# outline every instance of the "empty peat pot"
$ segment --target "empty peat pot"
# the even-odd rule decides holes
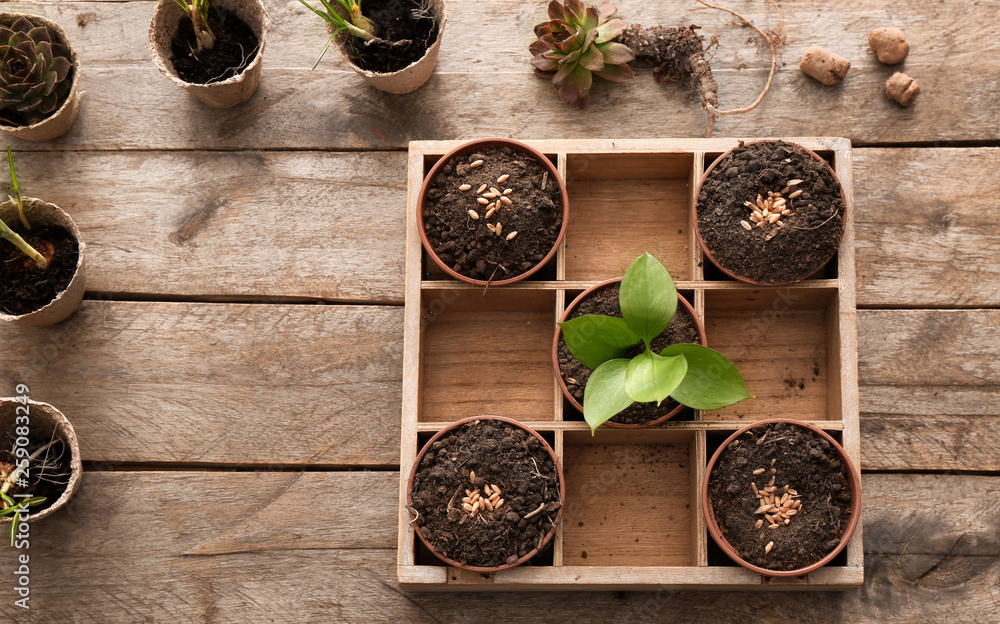
[[[417,204],[417,222],[422,243],[428,255],[445,273],[459,280],[482,286],[499,286],[526,279],[537,272],[555,256],[567,229],[569,207],[566,186],[555,165],[538,150],[517,141],[493,138],[469,142],[454,148],[437,161],[423,181]]]
[[[553,369],[564,396],[578,411],[583,412],[582,399],[575,396],[584,390],[591,371],[573,357],[562,338],[562,329],[557,325],[553,340],[552,353]],[[594,285],[575,298],[560,317],[559,323],[584,314],[598,314],[622,317],[618,301],[618,288],[623,278],[613,278]],[[677,312],[667,329],[652,343],[655,351],[659,352],[671,344],[682,342],[695,342],[707,347],[707,339],[704,325],[691,304],[679,292]],[[659,407],[654,403],[634,403],[602,425],[614,428],[632,429],[656,426],[678,415],[685,407],[681,404],[669,398]],[[649,412],[660,412],[650,419]],[[586,309],[578,312],[582,304]]]
[[[164,76],[207,105],[216,108],[229,108],[250,99],[258,87],[261,77],[263,51],[270,24],[270,20],[261,0],[212,0],[211,5],[213,11],[210,15],[224,15],[226,21],[236,22],[232,17],[237,17],[252,30],[258,41],[256,49],[250,52],[249,60],[243,69],[234,75],[220,80],[210,79],[204,82],[194,82],[183,79],[175,65],[175,56],[172,48],[182,26],[191,24],[191,20],[173,0],[157,0],[149,30],[149,43],[154,64]],[[216,33],[217,45],[222,45],[220,33]]]
[[[333,45],[338,55],[345,62],[367,82],[380,91],[395,94],[405,94],[416,90],[426,83],[433,73],[438,57],[444,30],[447,20],[447,13],[444,0],[426,0],[421,7],[425,15],[414,18],[412,10],[407,10],[406,18],[410,19],[417,24],[433,20],[432,26],[437,30],[422,56],[409,64],[392,71],[368,69],[369,61],[363,59],[369,48],[363,42],[344,30],[334,37]],[[380,28],[386,28],[379,16],[369,12],[374,8],[365,3],[362,10]],[[336,2],[330,2],[331,7],[342,17],[349,19],[350,15],[346,8]],[[327,22],[328,33],[335,28]],[[404,3],[398,3],[398,7],[404,7]],[[393,45],[384,42],[379,45]]]
[[[0,204],[0,220],[20,233],[30,244],[41,238],[51,244],[53,255],[46,270],[34,269],[34,262],[7,240],[0,238],[0,258],[15,259],[21,263],[7,263],[0,271],[4,279],[0,286],[6,305],[16,306],[16,309],[0,306],[0,321],[10,321],[36,326],[47,326],[63,321],[75,312],[82,300],[85,290],[85,247],[79,229],[67,213],[56,206],[34,198],[24,197],[22,202],[32,230],[22,231],[16,204],[10,201]],[[8,292],[11,299],[8,303]]]
[[[442,429],[426,443],[417,456],[408,478],[406,507],[416,534],[426,547],[449,566],[482,573],[490,573],[521,565],[541,551],[552,539],[562,516],[565,488],[563,471],[553,449],[541,435],[515,420],[497,416],[478,416],[458,421]]]
[[[702,177],[692,208],[692,217],[698,242],[709,261],[727,275],[740,281],[763,286],[783,286],[803,280],[821,270],[837,252],[845,229],[846,201],[842,186],[830,165],[814,152],[801,146],[782,141],[768,140],[741,144],[715,160]]]
[[[766,576],[801,576],[826,565],[843,550],[852,536],[861,515],[861,488],[859,475],[842,446],[827,433],[805,422],[772,418],[754,423],[735,432],[716,450],[708,464],[701,494],[703,511],[710,534],[719,547],[739,565]]]
[[[10,478],[11,484],[4,493],[19,502],[26,496],[47,498],[44,502],[28,508],[29,522],[38,520],[52,514],[67,503],[79,486],[82,469],[79,447],[73,427],[60,411],[47,403],[32,401],[23,402],[15,398],[0,398],[0,488],[6,484],[17,464],[24,459],[21,454],[26,453],[29,461],[27,475],[19,471],[17,478]],[[4,524],[11,522],[10,515],[0,518]]]
[[[22,79],[29,84],[38,80],[36,87],[27,92],[36,94],[36,89],[45,89],[53,100],[43,97],[26,113],[17,112],[29,98],[10,104],[11,108],[0,112],[0,129],[14,137],[32,141],[46,141],[63,135],[72,127],[78,115],[81,95],[78,89],[80,78],[80,67],[77,55],[64,31],[58,24],[41,16],[6,12],[0,14],[0,24],[8,33],[22,26],[21,20],[26,20],[36,28],[44,27],[49,33],[41,37],[31,33],[32,42],[24,41],[30,37],[18,34],[22,44],[14,45],[9,38],[0,42],[5,51],[0,60],[6,67],[5,81],[22,86],[16,93],[24,93]],[[70,68],[61,81],[62,72],[65,68],[65,62],[59,60],[59,56],[69,61]],[[53,102],[56,108],[38,119],[38,111],[47,110]],[[54,64],[38,73],[37,64],[47,62]],[[38,44],[47,40],[47,52]],[[50,77],[57,77],[55,84],[47,84]]]

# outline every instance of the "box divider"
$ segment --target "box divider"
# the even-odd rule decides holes
[[[707,530],[701,507],[701,485],[704,479],[707,461],[706,450],[706,433],[703,429],[695,432],[690,451],[691,510],[692,532],[692,566],[707,567]]]
[[[693,220],[692,208],[697,199],[698,186],[705,167],[704,161],[705,153],[700,151],[693,154],[694,158],[691,176],[689,184],[689,204],[686,208],[692,221],[689,228],[688,241],[690,265],[692,269],[690,278],[694,280],[704,280],[704,260],[702,251],[698,243]]]

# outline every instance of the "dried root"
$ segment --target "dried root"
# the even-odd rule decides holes
[[[783,40],[783,19],[780,8],[774,0],[767,0],[778,11],[779,25],[774,30],[764,31],[748,19],[736,12],[726,8],[710,4],[704,0],[697,0],[704,8],[723,11],[739,19],[741,24],[751,27],[762,36],[769,46],[771,54],[771,67],[766,85],[753,103],[744,107],[725,111],[718,108],[718,85],[712,74],[710,65],[705,56],[707,50],[701,37],[695,32],[699,27],[694,25],[685,28],[645,27],[633,24],[617,39],[632,50],[636,57],[643,59],[655,65],[654,76],[660,82],[678,81],[691,76],[702,97],[702,109],[708,113],[706,136],[711,137],[715,118],[724,116],[749,112],[759,105],[771,87],[777,64],[777,47]],[[716,44],[714,36],[708,48]]]

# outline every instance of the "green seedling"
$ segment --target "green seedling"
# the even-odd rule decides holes
[[[577,360],[592,370],[584,392],[584,417],[594,434],[596,428],[635,402],[660,404],[669,397],[682,404],[698,410],[716,410],[753,396],[748,392],[743,379],[736,367],[722,354],[697,344],[681,343],[668,346],[658,354],[651,349],[651,342],[667,328],[675,314],[678,298],[675,285],[665,266],[646,252],[629,266],[620,285],[619,300],[623,318],[588,314],[559,324],[567,347]],[[638,355],[629,359],[628,354],[642,343],[646,348]]]
[[[28,510],[29,507],[38,505],[48,500],[44,497],[34,497],[24,500],[19,503],[15,502],[11,497],[6,494],[0,494],[0,499],[2,499],[3,509],[0,509],[0,517],[12,515],[10,536],[11,540],[11,546],[15,545],[15,538],[17,527],[20,521],[22,513]]]
[[[29,244],[19,235],[7,226],[4,222],[0,219],[0,236],[13,244],[35,261],[38,267],[42,269],[47,268],[48,262],[45,257]],[[11,149],[8,145],[7,152],[12,184],[8,185],[8,189],[14,192],[15,196],[8,196],[11,202],[17,206],[21,222],[26,230],[30,230],[31,226],[25,214],[14,167]]]
[[[302,4],[323,19],[334,26],[334,31],[329,38],[320,55],[311,69],[315,69],[325,55],[333,40],[340,33],[346,31],[357,37],[367,41],[374,40],[376,33],[376,25],[361,13],[361,0],[335,0],[347,10],[350,16],[350,21],[338,14],[327,0],[321,0],[324,10],[318,10],[304,0],[299,0]]]
[[[173,0],[179,6],[191,20],[195,35],[199,52],[213,49],[215,42],[215,37],[208,24],[208,14],[210,7],[209,0]]]
[[[31,231],[31,226],[24,211],[22,198],[16,176],[11,148],[8,145],[7,149],[8,161],[11,179],[11,183],[8,187],[8,190],[14,192],[14,196],[8,195],[9,199],[16,204],[21,222],[25,229]]]

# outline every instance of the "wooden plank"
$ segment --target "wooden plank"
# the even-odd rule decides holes
[[[88,249],[87,291],[117,296],[121,294],[178,298],[288,298],[310,300],[402,303],[406,155],[313,152],[254,153],[86,153],[16,154],[18,176],[24,195],[42,197],[68,211],[80,227]]]
[[[5,349],[0,376],[7,383],[26,383],[34,399],[54,404],[73,422],[80,440],[83,460],[130,462],[220,462],[261,465],[315,464],[324,465],[397,465],[400,429],[402,308],[347,306],[138,303],[85,301],[77,313],[64,323],[48,328],[27,328],[10,324],[0,325],[0,339]]]
[[[489,593],[410,593],[396,590],[394,569],[395,473],[291,473],[87,472],[69,508],[33,526],[30,556],[32,621],[74,621],[74,617],[111,624],[141,621],[292,621],[457,622],[496,608],[497,597]],[[588,621],[595,613],[610,613],[640,621],[654,617],[674,621],[748,622],[761,612],[790,614],[797,621],[820,621],[831,612],[851,613],[851,622],[976,621],[1000,608],[1000,552],[996,538],[1000,528],[1000,477],[935,475],[865,475],[864,480],[867,564],[866,585],[863,591],[798,594],[782,592],[744,593],[679,592],[668,589],[623,594],[612,592],[564,593],[524,593],[503,601],[505,622],[548,622],[557,604],[560,620]],[[26,614],[10,600],[0,602],[4,621],[27,622]],[[941,510],[923,504],[928,491],[944,493]],[[14,570],[14,549],[4,549],[0,562],[4,570]],[[181,556],[204,544],[223,552],[201,556]]]
[[[867,306],[990,307],[1000,305],[1000,216],[993,208],[1000,193],[1000,179],[990,173],[1000,169],[1000,149],[856,149],[856,174],[859,275],[858,303]]]

